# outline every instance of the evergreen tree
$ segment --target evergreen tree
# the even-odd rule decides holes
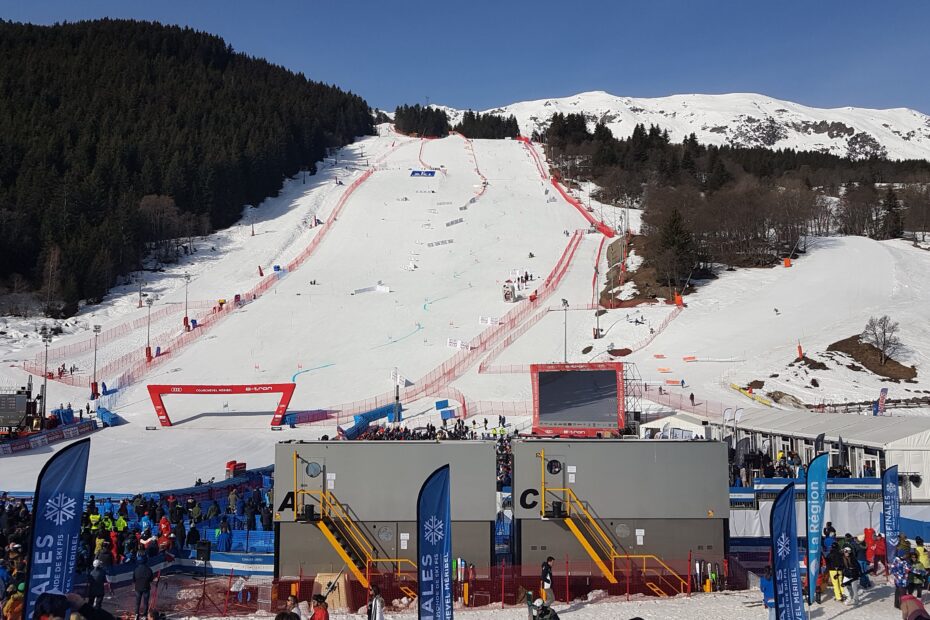
[[[889,185],[883,200],[880,234],[880,238],[885,239],[902,238],[904,231],[904,224],[899,202],[898,198],[892,185]]]
[[[164,231],[178,232],[194,224],[202,234],[240,219],[243,203],[255,204],[280,190],[283,178],[313,167],[329,147],[339,147],[373,130],[370,108],[362,98],[235,51],[220,38],[190,29],[154,23],[106,19],[46,26],[0,22],[0,196],[0,281],[26,278],[50,291],[53,313],[84,298],[99,299],[121,273],[137,268],[147,245],[166,241],[154,236],[138,211],[143,195],[170,196],[177,208]],[[46,286],[48,258],[56,255],[51,286]]]

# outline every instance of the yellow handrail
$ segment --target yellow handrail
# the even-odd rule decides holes
[[[367,560],[373,558],[369,550],[374,551],[374,547],[348,513],[344,506],[330,493],[325,493],[326,500],[330,507],[339,512],[336,516],[340,524],[344,524],[348,535],[355,541],[359,548],[365,555]]]
[[[397,570],[397,574],[401,575],[400,568],[400,564],[409,564],[415,571],[417,568],[417,564],[408,558],[373,558],[368,560],[368,565],[376,565],[382,563],[389,563],[396,564]]]

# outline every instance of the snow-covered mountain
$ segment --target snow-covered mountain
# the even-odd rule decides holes
[[[930,159],[930,116],[905,108],[882,110],[847,107],[832,109],[814,108],[757,94],[679,95],[657,98],[618,97],[602,91],[594,91],[563,98],[521,102],[485,111],[496,114],[515,116],[525,136],[545,127],[554,113],[583,113],[592,127],[597,122],[604,122],[617,137],[628,137],[637,123],[658,125],[668,131],[672,140],[679,142],[693,131],[701,143],[821,151],[857,159],[877,155],[893,159]],[[445,108],[455,123],[462,112]]]

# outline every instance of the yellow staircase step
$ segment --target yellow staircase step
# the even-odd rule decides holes
[[[585,536],[580,530],[572,517],[567,517],[563,520],[575,536],[585,550],[601,571],[605,578],[612,584],[619,583],[612,570],[610,570],[604,561],[591,545]]]
[[[667,597],[668,595],[658,585],[653,582],[647,582],[646,587],[650,589],[654,594],[660,597]]]
[[[322,520],[316,522],[319,529],[340,557],[363,587],[367,589],[369,586],[369,582],[366,576],[355,563],[355,561],[350,557],[331,531]]]

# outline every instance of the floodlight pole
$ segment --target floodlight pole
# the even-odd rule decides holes
[[[42,408],[41,417],[43,421],[46,417],[47,407],[46,408],[47,394],[48,364],[48,351],[49,345],[52,339],[50,331],[46,325],[43,325],[40,332],[45,348],[44,371],[43,379],[42,402]]]
[[[98,391],[97,388],[97,359],[98,337],[101,331],[101,325],[93,325],[94,341],[94,350],[93,373],[91,400],[96,400]]]
[[[563,319],[564,336],[563,337],[563,363],[567,363],[567,311],[569,304],[566,299],[562,299]]]

